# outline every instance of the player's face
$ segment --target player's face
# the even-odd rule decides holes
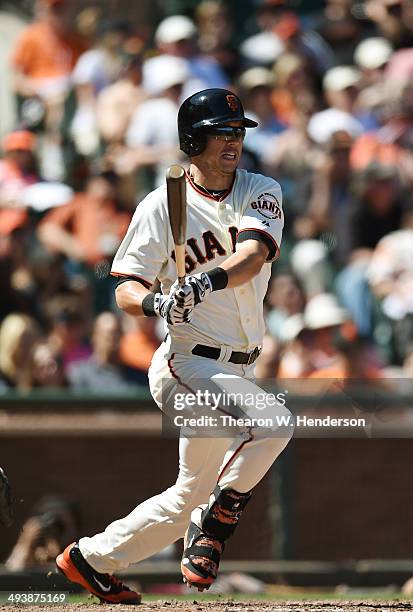
[[[212,171],[232,175],[239,163],[245,134],[245,128],[242,128],[242,121],[236,121],[229,124],[223,128],[219,128],[208,134],[207,145],[202,155],[202,162]]]

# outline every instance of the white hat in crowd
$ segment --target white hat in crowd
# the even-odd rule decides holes
[[[324,261],[328,254],[328,250],[325,244],[318,240],[300,240],[293,248],[290,254],[290,262],[295,275],[302,278],[310,274],[314,267]]]
[[[356,138],[362,133],[363,129],[359,121],[350,114],[335,108],[329,108],[313,115],[308,124],[307,130],[309,135],[313,141],[319,144],[327,143],[336,131],[346,131],[351,137]]]
[[[189,70],[187,61],[185,59],[168,55],[162,55],[150,59],[144,63],[143,70],[143,85],[145,90],[152,95],[157,95],[173,86],[185,83],[189,76]]]
[[[305,308],[304,315],[304,321],[306,329],[315,330],[333,326],[340,325],[349,319],[347,312],[339,305],[337,298],[333,294],[327,293],[322,293],[315,296],[309,300]]]
[[[246,90],[250,90],[256,87],[264,86],[268,87],[272,87],[274,84],[274,73],[266,68],[262,67],[254,67],[249,69],[242,73],[239,79],[239,84],[242,88]]]
[[[274,63],[284,50],[284,44],[278,36],[272,32],[264,31],[250,37],[243,42],[240,47],[241,53],[248,61],[260,64],[269,64]]]
[[[165,18],[159,25],[155,33],[155,41],[157,45],[172,43],[182,40],[189,39],[195,36],[197,32],[197,29],[193,21],[188,17],[180,15],[176,15]]]
[[[390,42],[383,37],[371,37],[359,43],[356,48],[354,54],[354,61],[361,69],[376,69],[385,65],[389,60],[393,52],[393,48]]]
[[[280,330],[280,340],[286,343],[291,341],[297,337],[305,328],[304,318],[301,313],[297,313],[288,317],[283,323]]]
[[[323,88],[327,91],[341,91],[347,88],[358,84],[361,77],[359,70],[351,66],[346,66],[337,66],[328,70],[323,79]]]

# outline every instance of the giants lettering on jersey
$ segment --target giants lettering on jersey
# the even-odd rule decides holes
[[[257,201],[251,203],[251,207],[253,210],[257,210],[259,214],[267,219],[281,219],[281,210],[277,199],[274,194],[270,193],[263,193],[258,196]]]
[[[218,255],[222,256],[227,254],[226,250],[216,237],[212,231],[209,230],[202,233],[203,247],[202,251],[195,237],[191,237],[187,239],[187,248],[185,254],[185,270],[187,274],[191,273],[194,271],[198,264],[203,264],[207,261],[210,261]],[[235,252],[235,248],[237,232],[238,231],[236,227],[232,226],[228,228],[231,238],[232,248],[232,252]],[[175,262],[175,251],[172,251],[171,256]],[[191,253],[188,252],[190,249]]]

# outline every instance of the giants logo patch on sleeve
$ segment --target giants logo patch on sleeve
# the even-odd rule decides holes
[[[280,206],[278,201],[274,194],[270,193],[263,193],[258,196],[257,200],[251,203],[251,208],[267,219],[273,220],[282,218],[282,214]]]

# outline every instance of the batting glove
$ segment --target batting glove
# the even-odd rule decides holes
[[[189,323],[192,319],[193,313],[193,308],[188,307],[182,302],[178,302],[172,294],[166,296],[160,293],[156,293],[154,297],[154,310],[156,315],[165,319],[167,323],[173,326],[181,325]]]
[[[193,309],[198,304],[204,301],[204,300],[213,290],[212,284],[209,275],[205,272],[185,277],[185,284],[181,287],[175,283],[172,285],[171,292],[179,305],[184,308]]]

